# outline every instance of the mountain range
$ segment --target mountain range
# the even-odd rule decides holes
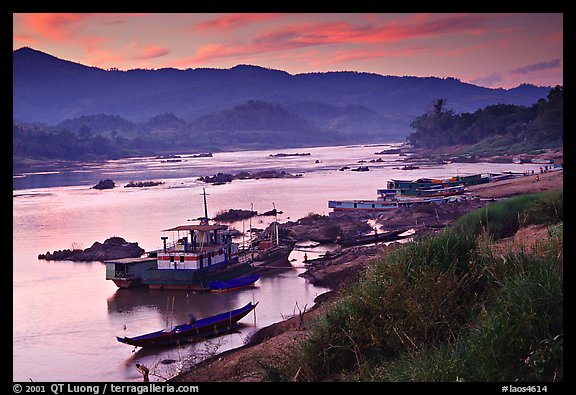
[[[249,65],[239,65],[229,69],[198,68],[181,70],[175,68],[122,70],[91,67],[61,59],[25,46],[13,52],[13,119],[15,124],[32,124],[75,132],[86,131],[130,138],[152,136],[160,141],[159,136],[211,141],[200,148],[217,148],[219,144],[237,144],[258,147],[262,139],[267,140],[266,146],[298,146],[298,138],[303,145],[363,142],[401,141],[411,132],[410,125],[414,118],[426,111],[435,99],[445,98],[448,107],[457,112],[471,112],[489,105],[503,103],[529,106],[547,95],[551,88],[524,84],[512,89],[494,89],[472,85],[453,78],[394,76],[352,71],[291,74],[284,71]]]

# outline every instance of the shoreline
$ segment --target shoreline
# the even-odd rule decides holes
[[[264,381],[262,366],[273,363],[287,353],[296,342],[306,336],[309,328],[308,324],[319,318],[329,305],[338,298],[341,291],[358,276],[362,270],[370,265],[370,261],[401,245],[399,242],[393,242],[385,246],[380,245],[343,248],[337,259],[323,259],[313,262],[301,276],[307,278],[311,283],[326,286],[332,290],[316,297],[314,306],[305,312],[260,329],[252,334],[245,345],[213,356],[195,365],[189,369],[168,380],[170,382],[221,382]],[[539,180],[533,175],[468,187],[467,191],[484,198],[506,198],[514,195],[538,192],[563,188],[563,170],[539,174]],[[477,207],[470,206],[445,219],[446,225],[451,223],[461,215]],[[402,213],[403,221],[409,221],[415,219]]]

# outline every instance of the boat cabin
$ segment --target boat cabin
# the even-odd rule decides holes
[[[170,270],[181,269],[196,270],[211,267],[224,266],[228,264],[237,262],[238,258],[238,245],[232,242],[232,236],[228,233],[224,232],[228,228],[223,225],[210,225],[204,222],[196,225],[184,225],[164,230],[166,232],[177,232],[177,237],[175,242],[167,244],[168,237],[162,237],[164,244],[163,249],[157,253],[157,269],[166,269]]]

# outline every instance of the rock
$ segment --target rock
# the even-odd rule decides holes
[[[299,241],[310,240],[321,243],[334,243],[337,239],[344,240],[352,239],[372,231],[372,227],[363,219],[354,214],[334,216],[327,216],[316,214],[311,214],[295,222],[288,222],[284,224],[280,224],[280,230],[285,232],[294,240]]]
[[[243,171],[235,175],[230,174],[226,173],[219,173],[215,175],[211,176],[199,177],[198,180],[208,183],[217,184],[222,184],[226,183],[231,182],[236,179],[256,179],[279,178],[290,178],[299,177],[302,175],[293,175],[285,171],[269,170],[263,170],[257,172],[251,173]]]
[[[115,187],[115,183],[110,179],[103,179],[105,180],[100,180],[98,184],[92,187],[92,189],[96,189],[100,190],[107,189],[112,189]]]
[[[238,209],[230,209],[227,211],[223,211],[216,214],[213,218],[213,220],[221,222],[229,222],[227,223],[239,221],[250,218],[259,214],[255,211]]]
[[[37,259],[54,260],[89,261],[101,261],[133,257],[139,257],[146,251],[139,247],[137,242],[126,242],[122,237],[111,237],[102,243],[96,242],[90,247],[84,250],[76,249],[72,250],[68,249],[55,251],[53,253],[39,254]]]
[[[158,181],[141,181],[139,182],[131,181],[123,187],[126,187],[124,188],[135,187],[148,187],[157,186],[163,184],[164,184],[164,182]]]

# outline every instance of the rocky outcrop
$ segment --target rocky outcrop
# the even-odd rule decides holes
[[[53,251],[53,253],[39,254],[37,259],[52,260],[90,261],[102,261],[125,258],[132,257],[139,257],[146,251],[139,247],[137,242],[126,242],[122,237],[111,237],[102,243],[96,242],[90,247],[84,250],[78,249],[71,250],[69,249]]]
[[[310,240],[321,243],[333,243],[339,240],[351,240],[368,233],[373,230],[371,226],[366,223],[365,219],[359,218],[358,214],[353,214],[337,216],[327,216],[316,214],[309,214],[309,215],[294,222],[288,222],[284,224],[280,224],[280,231],[288,233],[288,237],[295,241],[301,241]]]
[[[113,180],[109,179],[103,179],[105,180],[100,180],[98,184],[92,187],[92,189],[96,189],[100,190],[107,189],[113,189],[115,186],[115,184]]]
[[[219,173],[215,175],[211,176],[199,177],[198,180],[207,183],[218,184],[222,184],[226,183],[231,182],[236,179],[242,179],[240,180],[251,179],[257,179],[280,178],[287,178],[302,177],[299,174],[295,175],[288,173],[284,171],[270,170],[263,170],[252,173],[244,171],[234,175],[226,173]]]

